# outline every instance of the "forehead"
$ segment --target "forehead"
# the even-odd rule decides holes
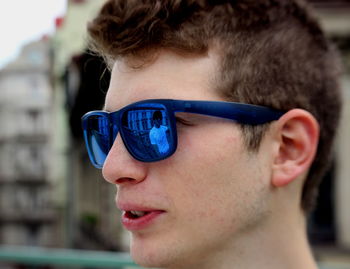
[[[177,99],[222,100],[215,88],[218,72],[218,62],[215,53],[209,53],[201,56],[193,55],[181,55],[167,51],[161,51],[150,60],[146,62],[141,59],[124,58],[116,61],[112,70],[110,86],[107,93],[105,108],[112,111],[119,109],[124,106],[140,100],[164,98]]]

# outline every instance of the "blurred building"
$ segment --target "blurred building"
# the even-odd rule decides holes
[[[310,235],[313,242],[324,244],[333,244],[342,248],[350,249],[350,211],[348,207],[350,203],[350,167],[347,160],[350,156],[350,144],[348,138],[350,135],[350,0],[308,0],[315,6],[316,14],[319,18],[321,24],[329,37],[333,40],[340,50],[344,66],[344,72],[342,81],[343,99],[344,108],[341,123],[341,127],[338,133],[338,140],[336,144],[336,154],[335,159],[330,171],[323,181],[320,190],[318,205],[310,221]]]
[[[48,178],[48,172],[50,156],[51,118],[52,114],[51,105],[52,89],[49,74],[50,70],[49,41],[45,39],[26,45],[17,60],[11,63],[0,71],[0,195],[0,241],[5,244],[51,245],[54,240],[54,225],[57,219],[51,198],[51,191],[52,185]]]
[[[52,168],[51,175],[55,182],[60,182],[55,195],[58,204],[65,208],[64,239],[65,246],[80,248],[114,250],[122,248],[119,218],[119,214],[115,208],[114,197],[116,189],[105,181],[101,176],[101,172],[90,165],[82,140],[82,134],[80,118],[88,110],[101,109],[104,101],[104,96],[109,84],[109,73],[101,59],[88,53],[86,41],[86,30],[87,22],[95,16],[105,0],[69,0],[65,17],[57,20],[57,30],[52,42],[53,54],[54,96],[55,124],[59,130],[54,136],[54,154],[55,164]]]

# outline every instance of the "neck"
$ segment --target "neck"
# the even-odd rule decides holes
[[[255,237],[250,237],[253,239],[242,246],[242,251],[235,258],[236,262],[241,264],[236,267],[228,266],[221,268],[240,268],[251,269],[255,268],[264,269],[278,269],[282,268],[287,269],[298,269],[302,268],[309,269],[316,269],[317,267],[314,259],[307,239],[305,218],[301,212],[298,218],[288,218],[285,216],[285,221],[280,221],[278,226],[272,225],[258,232]]]

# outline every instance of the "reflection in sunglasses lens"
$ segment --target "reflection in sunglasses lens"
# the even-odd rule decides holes
[[[127,143],[129,148],[138,159],[145,160],[151,160],[163,158],[170,152],[170,131],[169,122],[165,108],[155,106],[151,108],[139,107],[136,109],[129,110],[124,113],[122,117],[122,126],[124,134],[125,143]]]

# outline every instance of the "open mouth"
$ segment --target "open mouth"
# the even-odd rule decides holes
[[[121,218],[122,223],[125,227],[127,230],[134,231],[145,229],[145,228],[150,226],[159,217],[165,213],[165,211],[161,210],[151,210],[147,211],[131,210],[125,210],[127,211],[123,211],[122,220]]]
[[[151,212],[143,211],[126,211],[125,213],[125,217],[132,219],[136,219],[140,218],[149,214]]]

